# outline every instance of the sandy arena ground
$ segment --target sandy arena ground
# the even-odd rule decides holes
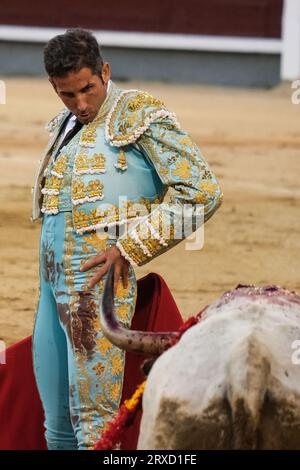
[[[291,103],[291,89],[289,83],[272,90],[249,90],[195,86],[183,86],[135,82],[121,85],[125,88],[138,88],[147,90],[164,101],[170,109],[176,112],[183,127],[189,130],[216,174],[224,192],[223,205],[205,227],[205,245],[201,251],[187,251],[184,242],[150,263],[137,270],[137,276],[141,277],[152,271],[160,273],[168,284],[184,317],[194,314],[225,291],[233,288],[239,283],[278,284],[300,292],[299,260],[300,240],[299,202],[300,148],[299,115],[300,107]],[[6,79],[7,105],[0,105],[0,271],[2,280],[0,287],[0,337],[9,345],[31,334],[38,292],[38,251],[40,223],[31,223],[31,188],[40,154],[48,138],[43,126],[62,107],[45,79]]]

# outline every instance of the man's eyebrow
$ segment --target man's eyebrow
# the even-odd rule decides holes
[[[79,92],[82,92],[89,88],[90,86],[94,86],[94,82],[88,82],[88,84],[84,86],[84,87],[79,90]],[[74,93],[75,92],[64,90],[60,92],[63,94],[73,95]]]

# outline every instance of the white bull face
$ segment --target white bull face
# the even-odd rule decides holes
[[[241,286],[215,302],[205,311],[201,321],[185,333],[178,344],[164,353],[155,363],[149,375],[143,401],[143,415],[138,445],[138,449],[239,449],[243,448],[264,449],[300,449],[300,367],[295,360],[294,342],[300,339],[300,297],[283,289],[246,287]]]

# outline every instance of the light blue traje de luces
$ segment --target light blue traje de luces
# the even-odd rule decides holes
[[[124,352],[110,343],[102,334],[99,319],[106,276],[92,289],[87,286],[96,269],[85,272],[79,272],[80,265],[117,241],[113,239],[101,239],[94,233],[83,235],[77,234],[73,227],[71,212],[60,212],[56,215],[44,215],[40,243],[40,292],[33,336],[33,356],[34,372],[45,415],[46,442],[49,450],[92,449],[104,430],[106,425],[118,410],[121,398],[125,359]],[[124,289],[120,281],[115,298],[115,308],[117,316],[129,328],[136,303],[136,280],[133,268],[129,266],[129,280],[128,287]]]
[[[53,149],[52,157],[45,172],[46,184],[44,189],[43,204],[42,212],[52,214],[62,211],[73,211],[74,226],[78,233],[82,233],[130,219],[136,219],[148,215],[152,204],[161,203],[168,189],[159,176],[155,168],[149,159],[137,145],[128,145],[121,148],[112,146],[105,137],[105,123],[107,115],[105,109],[109,110],[120,91],[113,83],[110,92],[101,109],[104,114],[97,117],[92,132],[85,125],[67,146],[63,147],[58,156],[54,159],[56,148]]]

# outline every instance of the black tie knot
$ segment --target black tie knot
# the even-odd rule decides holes
[[[82,127],[83,125],[76,117],[74,126],[71,128],[65,136],[58,149],[56,152],[55,157],[55,159],[60,152],[63,147],[66,146],[79,131]]]

